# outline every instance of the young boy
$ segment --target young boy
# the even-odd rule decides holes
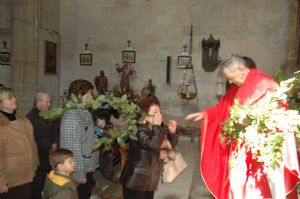
[[[44,198],[47,199],[78,199],[77,187],[75,183],[69,178],[70,174],[74,171],[74,160],[72,151],[66,149],[60,148],[59,148],[54,151],[50,153],[49,160],[50,158],[50,163],[53,169],[48,175],[45,182],[44,191]]]

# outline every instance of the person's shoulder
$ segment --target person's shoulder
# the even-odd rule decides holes
[[[69,179],[71,180],[62,186],[66,188],[75,189],[76,191],[77,185],[74,180]]]
[[[83,112],[83,109],[77,108],[73,108],[75,109],[69,109],[64,112],[64,116],[68,116],[67,117],[78,115],[76,114]]]
[[[18,113],[16,113],[16,117],[18,121],[28,126],[28,124],[31,128],[32,126],[32,124],[30,119],[22,114]]]
[[[39,115],[39,112],[33,108],[33,109],[30,110],[25,116],[26,118],[30,120],[31,123],[35,122],[41,119]]]
[[[137,123],[137,126],[138,130],[149,130],[149,127],[148,129],[147,125],[141,123]]]
[[[263,86],[267,88],[273,89],[274,90],[278,88],[278,84],[273,78],[269,76],[264,73],[261,72],[260,74],[260,78],[258,78],[258,85]]]
[[[74,125],[80,122],[81,118],[81,113],[76,109],[70,109],[65,111],[62,117],[62,120],[61,125],[70,124],[74,124]]]
[[[34,114],[34,112],[32,108],[26,115],[26,117],[32,117]]]
[[[251,69],[251,73],[250,71],[251,76],[249,80],[250,80],[251,84],[258,84],[265,85],[270,84],[276,86],[277,84],[274,79],[270,76],[257,69]]]

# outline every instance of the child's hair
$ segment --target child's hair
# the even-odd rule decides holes
[[[61,148],[57,148],[57,149],[50,153],[49,157],[50,163],[53,169],[56,169],[58,164],[63,164],[66,159],[74,156],[72,151],[71,151],[67,149]]]
[[[110,123],[110,114],[108,110],[104,109],[98,109],[94,110],[92,114],[94,119],[95,125],[98,119],[105,120],[106,125],[107,127]]]

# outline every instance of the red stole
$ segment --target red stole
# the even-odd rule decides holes
[[[201,157],[200,170],[205,183],[208,188],[214,197],[224,199],[231,198],[229,178],[228,160],[230,155],[230,148],[223,143],[220,143],[219,133],[221,132],[221,128],[220,124],[225,121],[226,121],[229,115],[229,109],[233,104],[235,99],[239,99],[241,104],[249,105],[253,104],[266,95],[267,92],[274,92],[278,85],[269,77],[256,69],[251,69],[244,83],[239,87],[233,84],[230,87],[226,94],[221,98],[219,103],[214,106],[202,111],[203,117],[201,132]],[[299,175],[299,170],[292,172],[294,174],[288,176],[297,176],[295,177],[288,177],[289,179],[293,178],[292,183],[285,183],[290,185],[286,188],[287,192],[295,188],[295,183],[297,183],[299,179],[297,175]],[[268,187],[266,187],[265,195],[268,197],[270,193]],[[297,156],[292,159],[297,159]]]

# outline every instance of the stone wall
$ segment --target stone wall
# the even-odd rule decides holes
[[[231,53],[246,55],[254,59],[261,70],[270,75],[274,75],[279,68],[284,64],[286,55],[288,36],[289,4],[286,0],[245,1],[241,0],[212,0],[208,1],[190,0],[93,0],[86,1],[74,0],[63,0],[61,4],[61,59],[60,94],[67,87],[71,81],[77,78],[83,78],[92,81],[100,70],[104,70],[109,80],[109,88],[112,89],[119,81],[120,77],[116,70],[116,63],[121,63],[121,52],[125,49],[127,40],[131,40],[133,48],[136,52],[136,62],[133,66],[137,72],[130,79],[132,86],[136,92],[140,92],[141,88],[146,85],[147,80],[151,77],[156,88],[156,92],[162,103],[162,108],[165,114],[172,115],[184,115],[192,111],[198,110],[211,105],[216,102],[217,80],[218,71],[210,73],[204,72],[201,66],[201,42],[203,38],[208,38],[210,34],[222,41],[219,53],[222,58]],[[177,88],[184,71],[177,68],[177,56],[181,54],[182,45],[189,45],[190,24],[193,24],[193,61],[198,91],[198,97],[191,101],[186,101],[179,98],[177,94]],[[86,42],[88,43],[93,57],[93,66],[79,66],[79,54],[82,53]],[[167,56],[172,56],[171,84],[166,84],[166,64]]]
[[[59,33],[60,1],[56,0],[49,1],[43,0],[20,1],[14,2],[6,0],[0,2],[0,45],[0,49],[4,40],[8,42],[8,46],[11,53],[11,66],[4,66],[0,65],[0,83],[13,88],[17,96],[19,103],[19,110],[24,113],[31,109],[33,102],[33,96],[36,92],[47,91],[52,97],[54,106],[58,106],[59,100],[59,62],[60,64],[59,55],[60,37]],[[57,43],[57,74],[51,75],[45,73],[45,40],[51,41]]]
[[[92,81],[100,70],[104,70],[109,80],[109,89],[112,90],[119,82],[120,76],[116,71],[116,63],[121,63],[121,55],[127,44],[126,40],[131,40],[133,48],[136,52],[136,62],[133,66],[136,72],[130,79],[133,88],[137,94],[146,84],[150,77],[157,88],[156,92],[162,103],[164,114],[181,116],[193,111],[209,106],[216,102],[217,80],[218,70],[209,74],[201,68],[201,42],[203,38],[208,38],[210,34],[221,41],[220,56],[223,57],[231,53],[237,53],[251,57],[256,61],[259,68],[269,75],[274,75],[279,68],[285,64],[287,54],[291,8],[293,0],[236,1],[230,0],[212,0],[208,1],[188,0],[93,0],[85,1],[77,0],[51,1],[41,0],[36,2],[38,11],[36,16],[38,24],[38,63],[33,72],[37,74],[36,85],[31,85],[35,92],[45,90],[53,96],[55,106],[59,101],[59,97],[68,86],[71,81],[77,78],[83,78]],[[188,101],[180,99],[177,94],[178,84],[183,75],[183,70],[177,69],[177,56],[181,54],[182,46],[189,45],[190,24],[194,26],[192,55],[198,90],[198,95],[196,99]],[[57,58],[58,73],[54,75],[44,74],[44,44],[45,40],[57,43]],[[0,1],[0,48],[3,40],[11,39],[10,13],[8,6],[8,0]],[[89,45],[90,50],[93,55],[93,66],[79,66],[79,54],[83,52],[86,41]],[[0,66],[0,82],[10,86],[12,75],[10,66]],[[166,84],[166,68],[167,56],[172,56],[171,83]],[[20,14],[26,15],[25,8]],[[34,31],[25,34],[35,34]],[[12,49],[10,41],[8,47]],[[27,100],[33,96],[26,96]],[[20,70],[18,74],[24,74]]]
[[[60,46],[61,46],[59,29],[60,27],[60,0],[40,0],[40,11],[39,46],[39,54],[38,85],[38,91],[46,91],[51,94],[52,99],[53,107],[57,107],[59,103],[60,98],[59,89],[60,63]],[[57,74],[45,74],[45,41],[49,41],[53,42],[57,44],[56,60],[57,70],[56,68]]]
[[[10,21],[9,13],[8,0],[4,0],[0,1],[0,51],[2,50],[3,46],[3,42],[6,41],[7,43],[7,48],[11,49],[10,38],[10,25],[9,21]],[[0,83],[7,86],[10,86],[10,65],[0,65]]]

